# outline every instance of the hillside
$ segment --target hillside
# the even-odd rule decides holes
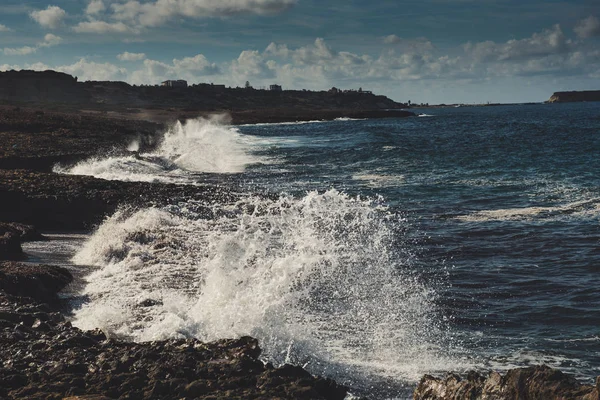
[[[386,97],[362,92],[347,92],[343,93],[285,90],[280,92],[247,88],[226,88],[222,86],[202,84],[183,88],[175,88],[159,86],[133,86],[123,82],[106,82],[100,81],[78,82],[76,78],[66,74],[53,71],[36,72],[32,71],[9,71],[0,73],[0,101],[12,103],[52,103],[99,110],[111,110],[125,107],[151,109],[177,109],[181,111],[230,111],[275,109],[288,110],[376,110],[399,109],[406,106]]]

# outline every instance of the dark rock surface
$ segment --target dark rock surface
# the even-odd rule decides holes
[[[77,176],[42,173],[24,170],[0,170],[0,196],[2,203],[0,210],[0,221],[12,220],[34,225],[40,229],[53,230],[73,230],[90,229],[105,217],[112,214],[120,207],[125,205],[146,207],[154,205],[176,204],[184,199],[195,199],[209,204],[214,201],[230,201],[236,198],[235,194],[223,187],[211,185],[203,186],[191,186],[138,182],[107,181],[86,176]],[[207,217],[210,216],[210,209],[206,208]]]
[[[58,303],[57,293],[72,281],[72,276],[69,271],[63,268],[54,266],[30,265],[7,261],[0,261],[0,290],[7,294],[16,296],[29,297],[37,301],[48,303]]]
[[[43,235],[37,231],[37,230],[34,226],[13,222],[0,222],[0,236],[4,235],[8,233],[12,234],[17,236],[21,242],[30,241],[36,241],[45,239]]]
[[[96,155],[101,155],[116,148],[123,149],[135,139],[143,145],[153,143],[165,129],[164,125],[138,120],[129,120],[77,113],[68,113],[52,112],[45,109],[30,109],[11,106],[0,107],[0,169],[25,169],[49,172],[57,162],[72,162]]]
[[[595,386],[583,385],[574,378],[555,369],[545,366],[536,366],[534,367],[510,369],[504,376],[494,371],[486,376],[471,371],[464,379],[455,374],[449,374],[444,378],[438,378],[428,375],[423,377],[414,393],[413,400],[545,400],[600,400],[600,376]]]
[[[279,369],[258,360],[261,351],[256,340],[252,338],[226,339],[211,343],[204,343],[194,339],[187,339],[142,343],[128,343],[110,339],[99,330],[84,332],[72,326],[56,308],[56,294],[70,279],[69,273],[60,268],[44,266],[25,266],[15,263],[1,263],[0,268],[0,373],[0,399],[61,399],[67,397],[90,400],[113,399],[341,399],[345,397],[347,389],[330,380],[314,377],[301,368],[287,365]],[[23,295],[36,295],[34,299]]]
[[[15,234],[10,232],[0,233],[0,260],[20,260],[25,257],[22,250],[20,238]]]

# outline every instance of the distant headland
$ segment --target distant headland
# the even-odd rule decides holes
[[[229,113],[235,123],[276,122],[317,119],[327,120],[341,117],[360,118],[402,117],[415,115],[402,109],[408,106],[385,97],[361,89],[351,90],[342,90],[334,88],[325,91],[287,90],[276,84],[264,89],[255,89],[247,82],[245,87],[226,87],[222,85],[203,83],[189,85],[186,81],[176,80],[150,85],[131,85],[125,82],[97,81],[79,82],[77,78],[67,74],[50,70],[41,72],[24,70],[0,72],[0,103],[39,106],[60,111],[80,111],[92,113],[102,113],[136,119],[148,119],[160,122],[171,119],[195,118],[200,114],[217,113]]]
[[[556,92],[554,93],[547,102],[549,103],[572,102],[600,101],[600,90],[595,90],[593,91],[578,91]]]

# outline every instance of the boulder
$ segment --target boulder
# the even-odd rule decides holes
[[[41,265],[28,265],[15,262],[4,261],[0,263],[0,290],[8,294],[16,296],[27,297],[43,302],[55,303],[58,300],[57,293],[72,281],[72,276],[69,271],[61,267]]]

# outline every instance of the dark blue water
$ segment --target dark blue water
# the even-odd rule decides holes
[[[310,190],[336,189],[350,194],[371,197],[381,196],[386,204],[408,221],[405,234],[414,240],[401,240],[416,255],[411,267],[418,271],[420,278],[434,287],[437,293],[436,301],[454,344],[462,348],[467,358],[480,368],[504,369],[515,366],[545,363],[573,373],[583,380],[589,380],[600,374],[600,293],[596,283],[600,266],[600,103],[452,108],[415,110],[430,115],[416,118],[326,122],[306,124],[245,126],[240,128],[242,133],[263,139],[266,144],[256,154],[272,159],[273,163],[252,166],[234,179],[247,190],[301,195]]]

